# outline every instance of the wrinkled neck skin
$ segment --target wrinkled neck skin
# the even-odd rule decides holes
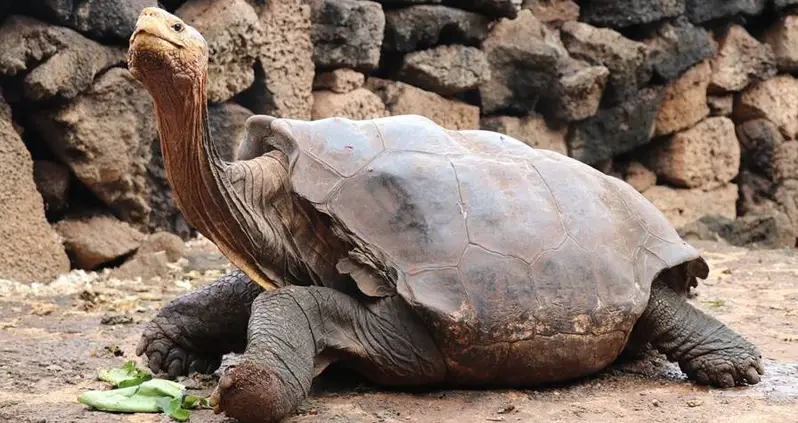
[[[169,78],[162,78],[157,82],[158,88],[153,93],[157,121],[166,173],[174,192],[175,198],[185,217],[202,232],[213,218],[215,207],[208,207],[215,203],[214,198],[221,194],[221,189],[216,182],[224,173],[225,164],[216,153],[210,141],[210,134],[205,122],[207,111],[205,104],[204,83],[182,88]]]
[[[178,206],[188,221],[215,244],[228,259],[264,288],[271,289],[288,284],[337,286],[341,281],[335,267],[338,258],[349,249],[330,232],[329,226],[310,204],[302,201],[288,190],[287,160],[277,152],[268,153],[260,160],[237,161],[233,164],[225,162],[215,149],[208,126],[206,82],[165,76],[158,80],[147,81],[154,99],[165,169]]]
[[[225,170],[230,165],[223,161],[212,143],[207,116],[206,77],[197,82],[165,75],[149,81],[153,96],[166,174],[173,190],[176,202],[186,218],[201,233],[214,242],[227,258],[265,288],[273,288],[274,284],[263,272],[254,253],[262,243],[260,239],[253,239],[253,234],[260,233],[248,227],[244,216],[247,211],[229,180]]]

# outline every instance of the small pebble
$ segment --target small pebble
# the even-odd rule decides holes
[[[703,401],[699,400],[690,400],[686,402],[689,407],[697,407],[702,405],[703,403]]]
[[[103,325],[113,325],[128,324],[133,323],[133,317],[125,314],[120,314],[106,313],[102,318],[100,323]]]
[[[516,410],[516,409],[515,405],[511,404],[506,405],[508,406],[503,407],[497,411],[497,414],[504,414],[509,413]]]
[[[659,407],[661,403],[660,402],[659,400],[655,399],[652,400],[652,405],[655,407]]]

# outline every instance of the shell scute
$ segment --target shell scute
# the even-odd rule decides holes
[[[348,232],[354,233],[367,244],[377,246],[395,265],[399,266],[406,272],[414,272],[430,266],[437,267],[456,266],[468,241],[465,222],[456,186],[456,176],[446,157],[415,152],[387,152],[368,165],[366,169],[354,176],[345,180],[336,194],[331,197],[328,207],[338,220],[344,222]]]

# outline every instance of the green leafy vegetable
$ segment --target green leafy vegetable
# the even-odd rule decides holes
[[[189,412],[184,408],[180,398],[176,398],[158,397],[156,401],[160,409],[166,414],[176,420],[181,421],[187,421],[189,418]]]
[[[173,381],[162,379],[154,379],[149,381],[144,382],[140,385],[140,389],[143,395],[152,396],[167,396],[173,398],[182,399],[185,389],[183,385]]]
[[[129,387],[110,390],[95,390],[86,392],[81,395],[78,400],[82,403],[100,411],[140,413],[155,412],[161,411],[156,401],[157,397],[139,394],[140,386]]]
[[[103,381],[110,383],[113,387],[123,388],[138,385],[145,381],[152,379],[152,375],[147,371],[136,368],[134,361],[129,361],[119,368],[108,370],[100,369],[98,372],[98,378]]]
[[[99,371],[98,378],[112,385],[118,389],[104,390],[94,390],[83,393],[77,400],[82,403],[96,410],[111,412],[140,413],[152,413],[163,412],[175,420],[180,421],[189,421],[189,409],[209,408],[208,399],[185,394],[186,387],[171,380],[159,379],[153,379],[150,373],[137,368],[131,360],[119,368]]]
[[[186,395],[183,400],[183,407],[187,409],[202,408],[211,408],[209,402],[209,398],[202,398],[192,395]]]

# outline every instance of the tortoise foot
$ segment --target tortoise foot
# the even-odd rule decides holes
[[[295,406],[283,389],[283,384],[277,373],[248,359],[244,359],[234,366],[229,367],[221,378],[210,399],[210,404],[216,414],[224,413],[228,416],[244,423],[265,423],[278,421],[284,417],[293,410]]]
[[[700,384],[723,388],[728,388],[747,384],[751,385],[756,384],[760,381],[760,375],[764,375],[764,369],[761,360],[761,355],[754,346],[746,342],[745,344],[709,352],[679,363],[682,370],[693,380]]]
[[[240,271],[236,270],[223,276],[213,283],[208,285],[197,291],[185,294],[169,302],[152,320],[145,328],[136,350],[137,355],[147,354],[149,368],[155,372],[167,372],[171,378],[195,372],[210,374],[220,367],[222,356],[227,353],[243,351],[246,344],[246,330],[249,319],[252,301],[262,292],[261,288]]]
[[[137,355],[147,354],[148,366],[153,372],[166,372],[171,379],[194,372],[209,374],[218,368],[223,355],[204,352],[195,347],[187,335],[174,326],[162,323],[162,316],[158,316],[146,326],[136,350]]]

